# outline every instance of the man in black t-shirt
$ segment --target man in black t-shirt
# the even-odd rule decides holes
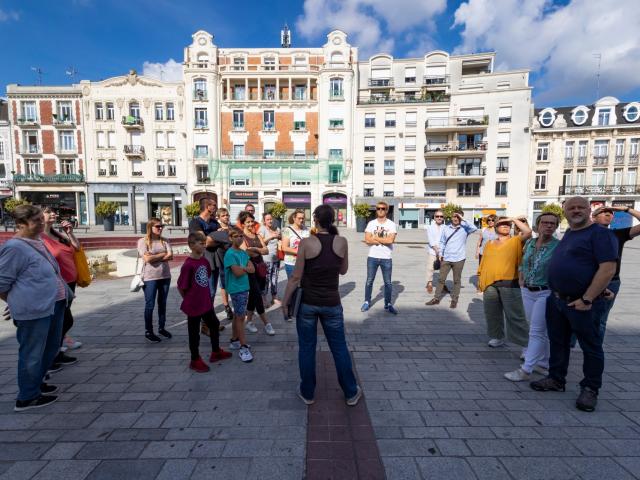
[[[640,235],[640,224],[636,226],[610,230],[616,237],[618,241],[618,256],[615,274],[607,287],[614,295],[613,299],[608,303],[608,307],[601,320],[600,326],[602,338],[604,338],[607,320],[610,312],[617,297],[621,284],[620,275],[621,261],[624,245],[626,242]],[[629,214],[640,221],[640,212],[637,211],[627,206],[604,206],[595,210],[592,214],[593,221],[605,228],[609,228],[616,211],[625,212]]]
[[[578,338],[583,354],[583,379],[580,383],[581,392],[576,401],[576,408],[589,412],[595,410],[604,368],[604,353],[599,328],[594,328],[600,321],[610,299],[605,297],[607,288],[615,272],[618,253],[618,243],[613,233],[591,222],[589,201],[582,197],[573,197],[565,201],[563,209],[570,227],[554,251],[548,265],[549,288],[553,293],[548,297],[545,311],[550,345],[549,376],[530,383],[531,388],[540,391],[564,391],[571,349],[570,345],[572,332]]]

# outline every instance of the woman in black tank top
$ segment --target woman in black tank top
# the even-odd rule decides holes
[[[320,321],[334,360],[339,382],[345,396],[346,403],[351,406],[356,405],[362,394],[354,375],[350,356],[345,339],[343,311],[339,291],[339,275],[346,274],[348,262],[348,252],[346,240],[339,236],[334,224],[335,212],[330,205],[321,205],[315,209],[313,216],[316,227],[316,233],[301,241],[293,274],[288,283],[283,302],[283,306],[285,313],[294,291],[298,286],[302,286],[302,299],[296,320],[299,346],[299,366],[301,380],[298,395],[308,405],[313,404],[316,381],[315,366],[315,359],[317,340],[317,322]]]

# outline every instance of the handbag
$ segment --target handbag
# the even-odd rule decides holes
[[[303,288],[300,286],[298,286],[291,295],[289,303],[287,306],[287,312],[288,318],[296,318],[299,311],[300,305],[302,300],[303,292]]]
[[[277,257],[279,261],[283,261],[285,257],[285,253],[283,249],[282,248],[282,242],[280,241],[278,241],[277,248]]]
[[[253,264],[255,268],[255,273],[256,277],[260,278],[261,280],[266,278],[268,271],[266,263],[263,260],[261,255],[257,257],[250,257],[250,259]],[[250,247],[248,242],[246,236],[244,239],[246,247]],[[258,259],[260,260],[253,260]]]
[[[142,278],[143,273],[144,269],[144,262],[140,272],[138,272],[138,267],[139,265],[140,255],[138,251],[136,262],[135,272],[134,276],[131,281],[130,286],[130,292],[137,292],[144,286],[144,282]]]
[[[73,257],[76,268],[77,273],[77,277],[76,282],[77,286],[83,288],[88,287],[91,283],[92,279],[88,264],[88,260],[84,251],[82,247],[78,250],[74,251]]]

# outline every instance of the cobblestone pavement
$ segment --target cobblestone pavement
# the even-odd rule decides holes
[[[376,278],[372,310],[360,314],[367,250],[354,232],[346,232],[350,240],[350,271],[341,284],[349,341],[388,479],[543,479],[640,478],[640,329],[634,293],[640,281],[640,245],[626,244],[622,275],[623,286],[608,325],[604,384],[596,413],[578,412],[574,405],[581,368],[580,350],[573,350],[567,393],[531,391],[526,383],[513,384],[501,376],[518,366],[519,350],[513,346],[495,350],[487,347],[481,299],[471,284],[478,262],[468,260],[458,309],[448,309],[448,300],[435,307],[424,307],[424,246],[409,242],[422,240],[423,232],[402,230],[394,256],[394,293],[400,314],[394,317],[383,310],[381,277]],[[242,364],[237,357],[213,366],[207,375],[189,371],[186,328],[175,290],[170,293],[168,320],[175,337],[156,346],[143,342],[142,295],[128,292],[128,279],[98,282],[79,292],[73,308],[77,322],[72,334],[85,344],[77,353],[80,362],[54,375],[51,381],[61,387],[60,400],[48,408],[19,414],[12,411],[16,392],[15,372],[17,357],[13,326],[0,324],[0,478],[135,479],[159,478],[296,479],[304,477],[307,409],[296,397],[297,369],[295,325],[283,322],[277,310],[269,314],[278,335],[248,334],[256,357],[252,364]],[[221,337],[224,346],[229,337],[227,329]]]

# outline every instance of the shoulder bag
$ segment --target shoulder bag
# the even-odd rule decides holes
[[[144,282],[142,278],[144,270],[144,261],[140,271],[138,271],[140,255],[138,251],[136,262],[135,272],[134,276],[131,281],[130,286],[130,292],[137,292],[144,286]]]
[[[458,227],[445,241],[443,251],[441,255],[440,256],[444,258],[444,254],[448,241],[459,231],[461,227]],[[433,269],[436,271],[440,269],[441,265],[439,258],[436,258],[433,265]]]
[[[250,259],[253,264],[255,268],[255,273],[256,277],[260,278],[261,280],[266,278],[268,271],[266,263],[263,260],[261,254],[256,257],[250,257]],[[247,247],[251,247],[247,241],[247,237],[244,237],[244,240]]]
[[[81,246],[79,250],[75,250],[73,255],[77,273],[77,277],[76,282],[77,286],[83,288],[88,287],[91,283],[92,279],[88,264],[88,261],[85,252]]]

